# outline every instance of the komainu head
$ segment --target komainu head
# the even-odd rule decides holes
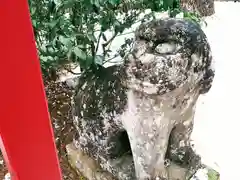
[[[130,77],[130,87],[138,91],[144,91],[144,93],[151,94],[161,95],[176,89],[186,84],[189,84],[189,89],[199,87],[199,93],[202,94],[208,92],[211,86],[214,75],[214,71],[212,65],[212,61],[211,50],[208,42],[206,36],[199,25],[191,20],[175,19],[168,18],[166,19],[155,20],[141,24],[135,33],[135,43],[132,51],[125,62],[128,67],[127,72]]]

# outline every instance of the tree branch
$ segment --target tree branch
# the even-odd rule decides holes
[[[97,44],[95,52],[97,53],[99,47],[100,39],[102,35],[102,31],[101,31],[98,37]]]
[[[102,44],[104,48],[107,46],[108,46],[108,44],[114,40],[114,38],[119,34],[115,32],[114,34],[106,43]]]
[[[118,34],[117,32],[114,32],[114,34],[106,43],[102,44],[103,53],[104,59],[106,55],[106,50],[105,49],[114,39]]]

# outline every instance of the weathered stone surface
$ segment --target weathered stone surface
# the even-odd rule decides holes
[[[211,87],[211,85],[214,75],[211,52],[206,36],[199,26],[191,21],[178,19],[163,19],[161,20],[156,20],[140,25],[135,34],[135,43],[131,52],[125,59],[123,64],[106,68],[102,67],[93,67],[80,76],[78,85],[74,100],[74,121],[78,134],[75,141],[75,145],[79,152],[84,154],[99,164],[104,171],[108,171],[115,178],[121,180],[135,179],[142,180],[152,179],[169,180],[174,180],[168,172],[184,173],[183,177],[178,180],[183,180],[188,173],[186,169],[190,170],[194,172],[200,165],[200,159],[191,148],[189,140],[193,127],[193,120],[196,102],[200,94],[207,93]],[[93,176],[87,178],[94,179]]]
[[[115,180],[111,173],[102,170],[100,166],[93,159],[88,156],[83,152],[75,147],[74,144],[70,144],[66,146],[66,147],[70,162],[72,166],[73,167],[81,171],[82,175],[88,179],[105,180]],[[111,161],[112,166],[116,167],[120,167],[118,173],[119,173],[117,176],[122,178],[123,179],[135,180],[136,178],[134,174],[134,168],[132,158],[127,155],[127,156],[112,160]],[[187,169],[181,167],[173,163],[167,167],[167,169],[169,176],[169,180],[180,180],[185,178],[187,173]],[[197,180],[195,179],[190,179],[193,180]]]

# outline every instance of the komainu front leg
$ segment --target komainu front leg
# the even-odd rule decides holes
[[[163,132],[163,128],[160,132],[162,133],[154,134],[154,132],[150,132],[144,133],[144,131],[138,133],[134,133],[130,132],[129,135],[134,163],[136,176],[138,180],[169,180],[167,171],[164,162],[165,153],[166,153],[169,133],[167,132]],[[151,134],[154,136],[150,138]]]
[[[170,135],[168,150],[167,152],[166,159],[168,159],[181,167],[188,169],[189,172],[186,174],[188,174],[186,178],[193,175],[201,166],[201,160],[200,156],[197,155],[192,148],[190,142],[190,138],[193,128],[194,108],[193,109],[189,109],[184,115],[184,120],[183,122],[176,125],[173,129]]]

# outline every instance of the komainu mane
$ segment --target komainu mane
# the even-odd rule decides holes
[[[200,94],[207,93],[211,87],[214,76],[214,71],[212,65],[212,59],[210,47],[205,34],[201,29],[199,25],[189,20],[175,19],[168,18],[168,19],[155,20],[141,24],[135,33],[135,41],[131,52],[127,55],[122,64],[109,67],[98,67],[92,68],[81,75],[74,100],[75,112],[74,120],[78,134],[76,139],[78,151],[82,152],[101,166],[102,170],[109,172],[113,178],[121,180],[130,180],[134,179],[143,180],[151,180],[155,179],[166,180],[174,180],[174,175],[169,172],[173,165],[190,170],[184,175],[183,179],[190,172],[195,170],[201,164],[200,159],[191,148],[189,140],[193,127],[193,121],[196,103]],[[90,176],[85,172],[89,179],[98,179],[93,172]],[[83,171],[84,162],[81,162],[81,166]]]

